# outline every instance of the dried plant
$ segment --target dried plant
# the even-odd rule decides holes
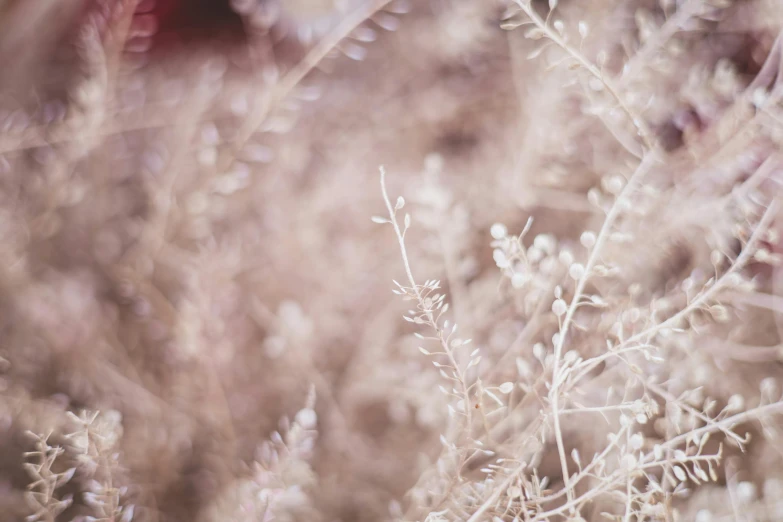
[[[405,206],[402,196],[392,207],[381,171],[381,183],[389,217],[374,217],[374,223],[391,223],[398,240],[409,285],[396,284],[394,292],[417,304],[403,319],[430,327],[433,337],[415,336],[440,344],[437,352],[421,346],[447,383],[439,389],[453,402],[448,411],[464,423],[465,438],[440,435],[445,449],[409,516],[417,520],[424,508],[428,520],[464,519],[474,522],[484,519],[545,520],[560,516],[576,521],[599,509],[606,518],[622,520],[671,519],[673,499],[690,495],[689,485],[716,482],[723,455],[722,444],[709,453],[704,450],[713,434],[744,451],[750,435],[737,432],[737,426],[750,419],[764,420],[783,409],[783,404],[770,381],[762,381],[760,402],[752,408],[737,394],[716,414],[717,401],[692,388],[668,366],[683,353],[694,349],[713,323],[727,323],[733,313],[730,295],[758,293],[756,282],[747,273],[749,263],[771,261],[764,244],[777,243],[777,232],[770,228],[779,210],[777,187],[772,194],[747,193],[747,181],[738,180],[729,194],[714,201],[724,213],[735,216],[729,227],[708,228],[712,244],[726,245],[735,240],[735,254],[715,246],[703,268],[697,269],[670,291],[646,290],[632,279],[637,272],[617,259],[612,244],[624,249],[638,241],[652,209],[660,209],[679,188],[655,173],[672,168],[676,157],[662,149],[638,107],[627,102],[620,83],[571,44],[563,21],[556,18],[557,1],[551,2],[545,19],[530,2],[517,1],[518,13],[507,14],[505,29],[532,25],[525,37],[550,42],[565,53],[566,61],[589,75],[585,89],[609,94],[596,115],[619,110],[634,133],[602,118],[619,145],[640,159],[630,174],[610,177],[603,190],[591,189],[587,198],[606,215],[597,233],[585,229],[580,236],[581,248],[561,247],[553,237],[539,234],[528,248],[523,241],[531,225],[530,219],[519,236],[509,236],[505,225],[492,225],[494,260],[515,291],[526,292],[527,328],[535,321],[544,340],[533,345],[533,355],[541,367],[537,377],[532,375],[530,361],[518,357],[518,382],[488,383],[482,381],[481,349],[475,349],[460,364],[453,353],[467,342],[451,337],[457,327],[441,317],[448,307],[439,281],[429,280],[420,286],[414,279],[404,240],[412,221],[407,213],[401,226],[396,213]],[[578,441],[567,444],[565,436],[575,437],[572,417],[602,416],[609,442],[583,466]],[[538,467],[552,444],[559,461],[558,488],[546,491],[551,482]],[[524,413],[525,407],[532,407],[525,429],[516,432],[500,431],[509,420]],[[705,16],[729,5],[686,7],[688,16]],[[601,404],[585,400],[597,387],[609,391]],[[653,422],[659,435],[650,443],[645,434],[647,422]],[[464,476],[475,469],[477,459],[483,461],[482,478]],[[523,390],[515,405],[501,395]],[[580,38],[588,36],[587,23],[579,22]],[[536,314],[549,314],[554,317],[540,321]],[[624,390],[619,397],[612,393],[615,386]],[[491,398],[489,409],[483,401],[484,393]],[[636,92],[636,100],[646,103],[642,93]],[[474,407],[482,422],[475,422]]]
[[[151,522],[391,520],[484,522],[780,520],[783,332],[782,209],[783,10],[776,0],[424,0],[232,0],[204,2],[109,0],[54,4],[38,0],[0,1],[0,245],[0,520]],[[380,196],[373,171],[382,163]],[[38,433],[32,453],[25,432]]]
[[[50,446],[48,442],[49,436],[46,436],[30,433],[30,437],[35,441],[35,450],[25,453],[25,457],[33,461],[25,463],[25,468],[32,481],[29,483],[26,498],[28,504],[35,512],[28,516],[26,520],[53,522],[57,516],[71,505],[73,499],[69,494],[57,499],[54,492],[70,481],[74,474],[76,468],[71,468],[61,472],[56,472],[52,469],[56,459],[65,451],[60,446]]]
[[[121,432],[120,420],[117,412],[105,413],[83,411],[78,415],[68,412],[70,418],[79,428],[67,436],[79,470],[85,476],[87,489],[82,494],[83,501],[93,510],[94,514],[86,517],[86,521],[117,522],[130,522],[134,515],[134,505],[123,503],[121,497],[127,492],[127,487],[116,484],[119,461],[119,454],[115,451]]]

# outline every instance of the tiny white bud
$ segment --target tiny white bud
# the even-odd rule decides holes
[[[734,394],[728,399],[727,409],[732,412],[736,412],[742,410],[744,407],[745,402],[743,396],[739,394]]]
[[[637,464],[637,460],[635,455],[629,453],[623,456],[622,461],[622,466],[627,470],[631,470],[635,468]]]
[[[583,265],[579,263],[575,263],[570,266],[569,271],[569,276],[573,279],[578,281],[583,277],[585,273],[585,269]]]
[[[510,263],[502,249],[495,249],[493,252],[493,258],[498,268],[505,268],[509,267]]]
[[[496,223],[491,226],[490,231],[491,236],[495,239],[501,239],[507,236],[507,228],[504,224],[500,223]]]
[[[574,448],[571,453],[572,460],[578,465],[581,466],[580,454],[579,453],[577,448]]]
[[[596,236],[594,232],[590,231],[586,231],[581,234],[580,239],[580,243],[586,248],[591,248],[595,245],[596,241]]]
[[[673,466],[672,470],[673,470],[675,477],[682,482],[684,482],[687,478],[687,476],[684,470],[679,466]]]
[[[566,266],[570,266],[574,262],[574,258],[573,254],[569,251],[568,250],[564,250],[559,253],[558,257],[561,263]]]
[[[513,275],[511,279],[511,283],[514,288],[522,288],[525,284],[530,278],[527,274],[517,272]]]

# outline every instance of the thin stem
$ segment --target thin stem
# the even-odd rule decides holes
[[[748,263],[755,252],[755,245],[760,241],[762,232],[768,228],[777,211],[779,205],[778,201],[773,200],[767,208],[742,252],[726,273],[709,288],[703,292],[687,306],[666,320],[632,336],[622,343],[622,347],[652,336],[660,330],[674,326],[695,310],[699,308],[709,300],[720,290],[724,287],[730,275],[736,273]]]
[[[700,436],[704,434],[726,429],[727,427],[750,421],[766,415],[783,412],[783,402],[776,402],[728,417],[720,421],[681,434],[660,444],[663,449],[675,448],[693,437]],[[594,488],[577,498],[552,510],[538,514],[538,519],[545,520],[549,517],[558,515],[601,494],[615,487],[624,480],[626,470],[615,472],[616,477],[609,476],[599,487]],[[636,469],[644,470],[659,467],[663,463],[655,461],[653,451],[642,458]],[[700,460],[714,460],[715,456],[695,456],[687,458],[689,462]],[[562,495],[562,491],[539,500],[540,502],[552,500]],[[581,478],[584,474],[580,474],[577,478]],[[602,455],[606,454],[606,449]],[[602,459],[598,458],[594,462]],[[585,468],[584,473],[589,468]]]
[[[657,157],[652,153],[647,155],[628,181],[610,210],[597,237],[585,267],[584,273],[578,282],[558,336],[558,341],[555,347],[553,369],[553,378],[551,392],[552,412],[554,420],[555,437],[560,457],[564,483],[570,500],[573,496],[569,482],[569,475],[558,410],[559,409],[560,381],[559,374],[562,355],[568,332],[578,305],[584,292],[585,287],[593,269],[598,260],[599,253],[610,235],[611,229],[624,206],[625,200],[635,188],[641,178],[647,173]]]
[[[642,118],[633,111],[624,101],[619,90],[610,79],[606,78],[600,69],[567,43],[564,38],[550,27],[535,11],[529,1],[523,0],[514,0],[520,8],[548,38],[562,49],[581,66],[600,82],[627,116],[636,129],[645,147],[651,150],[655,148],[655,141],[651,132]]]
[[[624,522],[631,522],[631,517],[633,513],[632,504],[633,500],[632,491],[632,486],[633,478],[631,473],[629,473],[626,478],[626,502],[625,511]],[[630,429],[626,433],[626,444],[630,446]]]
[[[446,336],[429,307],[425,305],[423,297],[413,275],[408,256],[404,238],[404,233],[400,228],[396,218],[396,211],[392,204],[387,192],[385,180],[385,169],[380,166],[380,179],[383,198],[389,214],[389,220],[393,227],[397,238],[407,278],[421,309],[424,311],[429,325],[436,331],[437,337],[455,372],[462,389],[466,420],[467,435],[469,438],[472,424],[472,418],[469,400],[469,392],[464,373],[457,362],[449,345]]]
[[[482,515],[496,503],[500,497],[511,485],[516,478],[524,469],[526,465],[522,464],[515,470],[499,485],[493,489],[493,493],[490,496],[471,516],[466,522],[478,522]]]

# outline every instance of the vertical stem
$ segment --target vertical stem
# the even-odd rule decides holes
[[[611,229],[622,209],[624,201],[635,188],[638,182],[651,167],[656,156],[650,152],[644,159],[628,181],[607,215],[589,257],[583,274],[577,284],[575,291],[558,336],[558,340],[555,346],[551,393],[550,393],[554,422],[555,438],[560,458],[564,484],[570,501],[574,498],[570,485],[570,479],[559,417],[560,373],[562,355],[568,332],[578,305],[589,277],[598,259],[600,251],[608,238]]]
[[[385,169],[380,166],[380,179],[383,198],[389,214],[390,221],[395,231],[403,260],[406,275],[419,304],[426,316],[429,324],[436,332],[442,348],[447,355],[458,379],[464,396],[463,400],[466,418],[467,436],[470,437],[472,422],[472,416],[469,401],[469,392],[464,373],[460,368],[447,341],[445,334],[438,324],[431,310],[425,306],[423,298],[411,270],[403,234],[396,219],[396,211],[392,205],[385,185]]]

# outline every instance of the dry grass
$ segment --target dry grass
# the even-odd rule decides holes
[[[154,47],[150,54],[127,53],[136,1],[124,0],[84,9],[34,0],[0,0],[0,348],[0,521],[186,521],[411,520],[426,521],[780,521],[783,307],[781,178],[783,11],[775,0],[630,0],[477,2],[471,0],[234,2],[236,26],[224,25],[184,47]]]

